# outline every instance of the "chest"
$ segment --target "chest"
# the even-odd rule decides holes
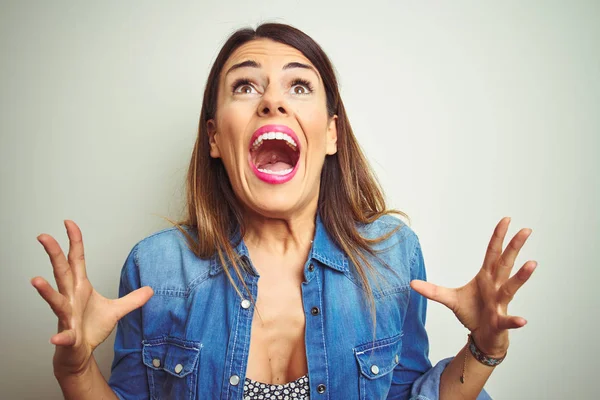
[[[307,366],[305,346],[305,315],[301,290],[302,276],[291,269],[265,269],[257,285],[257,296],[256,305],[252,319],[250,344],[246,376],[254,380],[266,383],[281,384],[293,381],[307,373]]]
[[[144,320],[149,321],[144,332],[148,342],[142,351],[148,371],[149,383],[157,398],[194,398],[202,393],[216,393],[214,398],[243,399],[244,378],[267,382],[289,382],[309,372],[311,392],[325,399],[379,398],[389,387],[392,369],[396,366],[401,345],[400,334],[409,292],[398,289],[377,300],[377,336],[373,342],[372,319],[361,289],[349,277],[311,261],[296,274],[285,275],[260,272],[260,276],[246,276],[245,282],[257,304],[250,303],[240,281],[242,299],[223,274],[203,282],[196,281],[193,288],[159,293],[145,309]],[[192,394],[184,397],[172,395],[180,390]],[[161,360],[158,368],[153,363],[155,358]],[[377,374],[372,373],[374,364],[379,369]]]

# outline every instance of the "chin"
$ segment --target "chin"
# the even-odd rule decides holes
[[[258,198],[254,198],[251,207],[253,210],[262,216],[270,218],[286,219],[293,215],[298,209],[298,202],[288,193],[283,192],[281,193],[266,193]]]

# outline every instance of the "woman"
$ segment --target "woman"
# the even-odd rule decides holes
[[[39,276],[31,281],[59,318],[59,332],[50,339],[56,346],[53,369],[67,399],[221,398],[228,399],[283,398],[346,399],[460,399],[489,398],[482,386],[508,350],[508,329],[524,326],[525,319],[506,315],[508,303],[537,266],[531,260],[509,279],[514,260],[532,230],[522,229],[501,252],[510,219],[504,217],[495,229],[482,267],[474,279],[459,289],[448,289],[427,283],[420,245],[415,233],[386,209],[384,199],[350,128],[330,61],[320,47],[303,32],[283,24],[263,24],[255,30],[245,29],[234,33],[222,48],[208,77],[196,142],[188,175],[188,217],[172,228],[155,233],[136,244],[123,266],[118,300],[109,300],[96,293],[86,277],[82,236],[75,222],[64,221],[71,244],[67,259],[51,235],[37,237],[51,258],[58,292]],[[426,298],[446,304],[471,332],[470,340],[455,357],[445,359],[432,368],[428,356],[428,339],[424,328]],[[93,351],[118,324],[110,382],[104,380],[93,357]]]

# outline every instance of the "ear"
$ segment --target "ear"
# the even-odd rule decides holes
[[[207,121],[207,129],[209,138],[210,150],[210,156],[214,158],[219,158],[221,157],[217,142],[215,137],[217,133],[216,125],[213,119],[211,119]]]
[[[327,131],[326,154],[331,155],[335,154],[337,151],[337,122],[339,116],[335,115],[330,119]]]

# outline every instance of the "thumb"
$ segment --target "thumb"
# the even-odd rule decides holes
[[[444,305],[453,311],[456,307],[457,300],[456,299],[456,290],[440,286],[421,280],[412,280],[410,284],[411,288],[423,296],[429,299],[437,302]]]
[[[152,297],[154,293],[152,288],[148,286],[145,286],[134,291],[119,299],[115,300],[116,307],[117,319],[119,320],[130,312],[142,306]]]

